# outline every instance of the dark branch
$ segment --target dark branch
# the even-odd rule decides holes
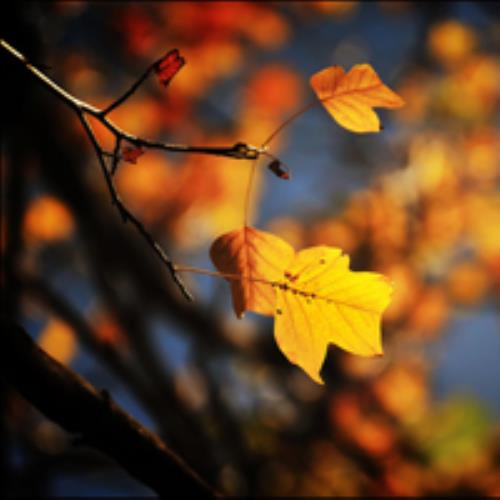
[[[187,289],[176,271],[175,266],[161,246],[153,237],[138,218],[129,210],[121,200],[115,187],[112,175],[107,166],[102,151],[86,118],[83,114],[79,114],[82,124],[88,135],[94,148],[99,161],[100,166],[112,199],[112,203],[116,206],[122,218],[123,222],[131,222],[146,241],[152,248],[166,266],[170,273],[173,280],[187,299],[192,301],[193,297]],[[114,149],[112,166],[111,170],[116,169],[119,142],[121,138],[117,138],[117,145]]]
[[[148,148],[163,150],[169,152],[196,153],[247,160],[255,159],[263,152],[262,148],[243,143],[237,143],[231,146],[222,147],[194,146],[179,144],[171,144],[157,141],[153,141],[135,136],[123,130],[106,117],[110,107],[104,110],[98,108],[75,97],[53,81],[48,76],[35,66],[21,53],[0,37],[0,46],[18,61],[40,82],[59,99],[78,113],[87,113],[93,116],[99,121],[113,134],[117,137],[121,137],[134,144]],[[125,94],[129,97],[133,93],[129,91]],[[144,77],[138,80],[142,83]],[[123,96],[119,100],[121,105]],[[114,102],[113,108],[117,107]],[[134,85],[134,92],[137,87]]]
[[[2,318],[3,342],[1,358],[2,377],[38,409],[69,432],[78,434],[84,443],[88,444],[115,460],[127,471],[162,497],[179,493],[185,496],[196,496],[202,498],[214,498],[217,494],[154,434],[145,428],[114,403],[105,391],[100,392],[78,375],[49,356],[36,345],[22,328]]]
[[[118,107],[128,99],[140,86],[147,78],[150,74],[154,66],[150,66],[138,79],[122,96],[117,99],[101,112],[103,117]]]
[[[138,147],[153,149],[158,149],[171,152],[196,153],[241,159],[256,159],[264,150],[244,143],[237,143],[230,147],[207,147],[183,145],[175,145],[152,141],[132,135],[121,129],[105,116],[111,111],[123,103],[133,94],[159,62],[154,63],[132,86],[127,92],[104,110],[95,107],[77,98],[58,85],[39,69],[32,64],[25,56],[4,40],[0,38],[0,46],[18,61],[51,92],[74,111],[80,119],[83,127],[93,146],[112,199],[124,222],[130,221],[167,267],[174,282],[187,300],[194,300],[177,273],[174,264],[163,249],[138,218],[133,215],[121,200],[113,182],[113,175],[120,161],[119,150],[121,142],[125,140]],[[115,147],[112,156],[112,167],[108,169],[105,159],[109,154],[102,149],[87,119],[87,115],[93,116],[115,136]]]

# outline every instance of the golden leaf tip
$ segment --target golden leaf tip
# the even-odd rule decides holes
[[[325,383],[321,376],[319,374],[317,375],[308,374],[309,377],[315,382],[320,385],[325,385]]]

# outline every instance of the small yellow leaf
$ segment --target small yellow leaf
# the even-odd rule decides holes
[[[294,256],[294,250],[289,244],[272,234],[249,227],[245,227],[225,234],[216,239],[210,248],[210,255],[214,264],[221,273],[232,276],[231,287],[234,308],[237,316],[241,318],[247,309],[264,315],[274,315],[276,296],[275,289],[269,286],[269,282],[282,280],[284,268],[290,263]]]
[[[342,126],[351,131],[360,133],[367,132],[377,132],[381,130],[379,118],[372,108],[374,107],[397,108],[404,105],[403,99],[384,84],[370,64],[360,64],[355,66],[347,73],[339,66],[332,66],[318,72],[311,77],[310,84],[320,100],[332,117]]]

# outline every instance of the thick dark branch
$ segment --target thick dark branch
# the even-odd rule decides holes
[[[3,341],[1,359],[2,375],[8,383],[48,417],[56,422],[69,432],[78,434],[84,442],[102,452],[116,461],[133,476],[161,496],[172,496],[177,494],[207,498],[215,498],[215,492],[207,485],[177,456],[154,434],[145,428],[114,403],[106,392],[100,392],[78,375],[49,356],[36,345],[22,328],[2,318]]]
[[[58,294],[45,282],[34,276],[24,274],[18,276],[19,284],[23,291],[66,323],[73,329],[82,345],[89,349],[101,364],[108,367],[128,388],[132,393],[156,419],[159,427],[166,424],[166,415],[158,415],[158,408],[163,407],[164,401],[159,399],[149,388],[130,364],[126,362],[115,348],[99,341],[97,334],[83,316]]]

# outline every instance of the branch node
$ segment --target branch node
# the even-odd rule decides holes
[[[125,208],[119,198],[113,200],[113,204],[117,206],[119,212],[123,223],[127,223],[129,219],[129,212]]]
[[[233,145],[232,151],[235,158],[241,159],[256,160],[259,156],[267,151],[267,147],[260,147],[245,143],[241,142],[238,142]]]

